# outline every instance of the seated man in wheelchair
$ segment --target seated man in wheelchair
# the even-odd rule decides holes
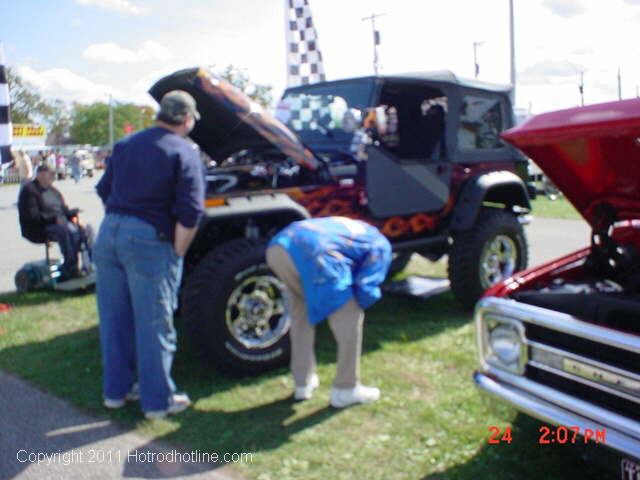
[[[93,238],[91,225],[81,226],[77,218],[79,209],[69,209],[60,191],[52,186],[56,174],[48,165],[40,165],[36,170],[36,178],[24,186],[19,196],[18,207],[22,236],[35,243],[58,242],[65,262],[61,266],[61,281],[80,277],[90,269],[90,262],[83,266],[84,271],[80,271],[78,255],[82,248],[86,248],[90,256],[90,248]]]

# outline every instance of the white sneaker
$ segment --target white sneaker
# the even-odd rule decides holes
[[[131,401],[131,402],[139,400],[139,385],[136,381],[132,387],[130,391],[126,394],[124,398],[120,399],[116,399],[104,398],[103,404],[106,408],[113,409],[118,409],[124,407],[127,401]]]
[[[359,384],[350,389],[343,389],[331,388],[330,404],[336,408],[341,408],[356,404],[365,403],[372,403],[380,398],[380,390],[375,387],[369,387]]]
[[[314,373],[311,377],[309,383],[304,386],[295,387],[294,394],[294,400],[300,401],[307,400],[311,398],[315,389],[319,387],[319,380],[318,375]]]
[[[168,415],[174,415],[179,413],[187,409],[191,404],[191,402],[187,394],[177,393],[172,395],[170,399],[168,408],[165,410],[153,411],[149,411],[145,412],[145,419],[160,419],[165,417]]]

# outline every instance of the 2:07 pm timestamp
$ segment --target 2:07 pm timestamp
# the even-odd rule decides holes
[[[601,444],[606,444],[606,429],[597,429],[583,428],[579,426],[563,426],[551,427],[542,425],[539,429],[538,444],[566,444],[587,443],[590,441]],[[511,443],[513,438],[511,426],[502,429],[496,426],[490,426],[488,429],[489,433],[488,444]]]

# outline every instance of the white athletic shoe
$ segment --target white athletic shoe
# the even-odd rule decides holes
[[[118,409],[124,407],[127,401],[131,401],[131,402],[139,400],[139,385],[136,381],[132,387],[131,391],[126,394],[124,398],[120,399],[116,399],[104,398],[103,404],[106,408],[113,409]]]
[[[168,415],[174,415],[179,413],[187,409],[191,404],[191,402],[187,394],[181,393],[174,393],[170,399],[169,405],[166,410],[153,411],[149,411],[145,412],[145,419],[159,419],[164,418]]]
[[[341,408],[362,403],[372,403],[380,398],[380,391],[378,388],[365,386],[358,384],[354,388],[348,389],[331,388],[330,404],[336,408]]]
[[[295,387],[294,394],[294,400],[300,401],[307,400],[311,398],[315,389],[319,387],[319,380],[318,375],[314,373],[311,377],[310,381],[307,385]]]

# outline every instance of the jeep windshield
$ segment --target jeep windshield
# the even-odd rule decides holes
[[[306,144],[333,144],[337,146],[347,146],[352,139],[354,127],[353,118],[354,108],[363,115],[366,108],[370,106],[375,84],[373,78],[361,80],[318,84],[293,88],[286,91],[277,108],[276,116],[301,138]]]

